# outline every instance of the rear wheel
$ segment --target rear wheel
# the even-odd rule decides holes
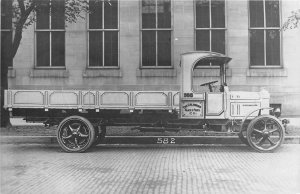
[[[71,116],[65,119],[59,124],[57,132],[57,139],[59,144],[64,151],[69,152],[83,152],[87,150],[92,144],[94,140],[95,136],[95,133],[94,128],[90,122],[86,119],[80,116]]]
[[[284,139],[285,133],[284,128],[282,124],[276,117],[268,115],[262,115],[253,119],[250,123],[247,129],[247,138],[249,145],[257,151],[262,152],[271,152],[277,149],[282,143]]]

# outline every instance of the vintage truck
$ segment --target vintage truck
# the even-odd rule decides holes
[[[265,89],[258,92],[230,91],[226,81],[226,73],[227,65],[231,58],[219,53],[196,51],[182,54],[180,63],[181,69],[181,91],[113,91],[89,90],[5,90],[5,106],[10,112],[12,116],[23,116],[27,122],[42,122],[46,125],[57,125],[57,139],[62,149],[67,152],[83,152],[92,146],[98,144],[105,137],[107,126],[133,126],[137,129],[144,131],[166,131],[197,130],[214,132],[235,133],[246,144],[250,146],[255,150],[261,152],[272,152],[282,144],[285,134],[285,124],[279,119],[277,114],[269,106],[270,95]],[[194,74],[194,69],[201,70],[198,65],[212,63],[221,71],[219,79],[198,85]],[[213,85],[219,81],[219,86]],[[202,92],[199,88],[206,89]]]

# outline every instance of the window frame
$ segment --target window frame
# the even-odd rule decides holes
[[[264,27],[251,27],[250,24],[250,1],[252,0],[248,0],[247,7],[248,5],[248,54],[249,68],[252,69],[265,69],[263,68],[272,69],[280,69],[284,67],[283,62],[283,34],[281,30],[282,22],[282,2],[281,0],[277,0],[279,1],[279,27],[266,27],[266,8],[265,4],[266,0],[260,0],[263,1],[263,8],[264,14],[263,12],[264,18]],[[280,41],[279,39],[280,49],[279,47],[280,53],[280,58],[279,65],[267,65],[266,60],[267,60],[266,53],[266,31],[268,30],[278,30],[280,34],[279,35]],[[250,46],[251,36],[250,31],[253,30],[264,30],[264,64],[262,65],[251,65],[251,53]]]
[[[65,24],[63,29],[52,29],[52,21],[51,6],[52,0],[49,0],[50,5],[49,12],[49,28],[47,29],[37,29],[37,22],[34,22],[34,52],[35,54],[34,61],[35,66],[34,64],[35,69],[66,69],[66,28]],[[65,39],[64,48],[64,54],[65,52],[64,61],[65,66],[53,66],[52,63],[52,32],[64,32],[64,41]],[[37,63],[37,32],[49,32],[49,54],[50,57],[49,66],[38,66]],[[37,15],[35,11],[35,17],[37,21]],[[64,0],[63,0],[64,2],[66,1]]]
[[[139,19],[140,27],[140,53],[140,63],[139,68],[142,69],[174,69],[174,18],[173,20],[174,16],[173,0],[170,0],[171,17],[171,21],[170,28],[158,28],[158,11],[157,13],[158,8],[157,3],[159,0],[155,0],[155,11],[156,9],[155,16],[155,28],[143,28],[142,13],[143,15],[142,8],[142,0],[140,0],[139,3],[139,11],[140,21]],[[142,50],[143,45],[142,38],[143,31],[155,31],[156,39],[156,52],[155,57],[156,55],[156,64],[152,66],[143,66],[143,57],[142,59],[143,52],[143,48]],[[157,35],[158,31],[170,31],[171,43],[170,41],[171,47],[170,51],[171,53],[171,60],[170,58],[171,65],[169,66],[158,66],[158,53],[157,55],[158,47],[158,37]]]
[[[227,7],[227,0],[224,0],[224,26],[223,28],[217,27],[219,28],[212,27],[212,8],[211,4],[212,0],[208,0],[209,2],[209,23],[210,27],[208,28],[197,28],[197,10],[196,8],[197,0],[194,0],[194,49],[196,52],[197,48],[196,35],[197,31],[199,31],[204,30],[202,31],[208,30],[209,32],[210,38],[209,43],[210,48],[209,52],[215,52],[213,51],[212,50],[212,31],[215,30],[224,30],[225,42],[225,51],[224,55],[226,55],[228,51],[228,30],[227,26],[228,22]],[[217,69],[221,67],[217,66],[214,66],[211,64],[208,66],[198,66],[197,69],[200,68],[208,68]],[[222,52],[221,54],[223,54]]]
[[[102,0],[102,28],[100,29],[90,29],[89,26],[89,13],[86,13],[86,17],[87,39],[87,52],[86,59],[87,63],[86,68],[89,69],[120,69],[120,0],[117,0],[118,4],[117,9],[118,14],[117,19],[118,19],[117,24],[117,28],[115,29],[105,29],[104,26],[104,10],[105,8],[104,3],[108,0]],[[105,32],[117,32],[118,34],[118,58],[118,65],[116,66],[105,66],[104,64],[105,56],[104,58],[105,50],[105,41],[104,43],[105,37]],[[89,32],[102,32],[102,56],[103,54],[102,61],[103,65],[101,66],[90,66],[89,55],[90,46],[89,41]]]

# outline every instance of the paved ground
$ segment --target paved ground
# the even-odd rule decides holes
[[[123,193],[221,193],[256,193],[276,193],[280,194],[287,193],[295,194],[300,193],[300,145],[283,145],[277,152],[264,154],[254,152],[246,146],[202,146],[166,145],[162,146],[156,145],[115,146],[111,145],[104,145],[93,148],[89,153],[71,154],[61,152],[57,145],[27,144],[1,144],[1,178],[0,193]]]

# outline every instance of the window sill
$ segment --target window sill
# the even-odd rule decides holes
[[[136,76],[139,77],[176,77],[177,75],[177,70],[175,69],[137,69],[136,72]]]
[[[218,68],[198,68],[194,70],[194,72],[193,77],[220,77],[220,69]],[[230,69],[226,69],[226,75],[227,77],[231,77],[232,75],[232,70]]]
[[[93,68],[95,69],[87,69],[83,72],[82,76],[85,78],[89,78],[106,77],[122,77],[122,73],[120,69],[97,69]]]
[[[282,68],[252,68],[247,70],[247,77],[287,77],[288,75],[288,73],[286,69]]]
[[[63,69],[34,69],[30,71],[30,77],[35,78],[68,78],[69,76],[69,72],[67,70]]]
[[[9,67],[7,77],[10,78],[15,78],[16,76],[16,70],[12,68]]]

